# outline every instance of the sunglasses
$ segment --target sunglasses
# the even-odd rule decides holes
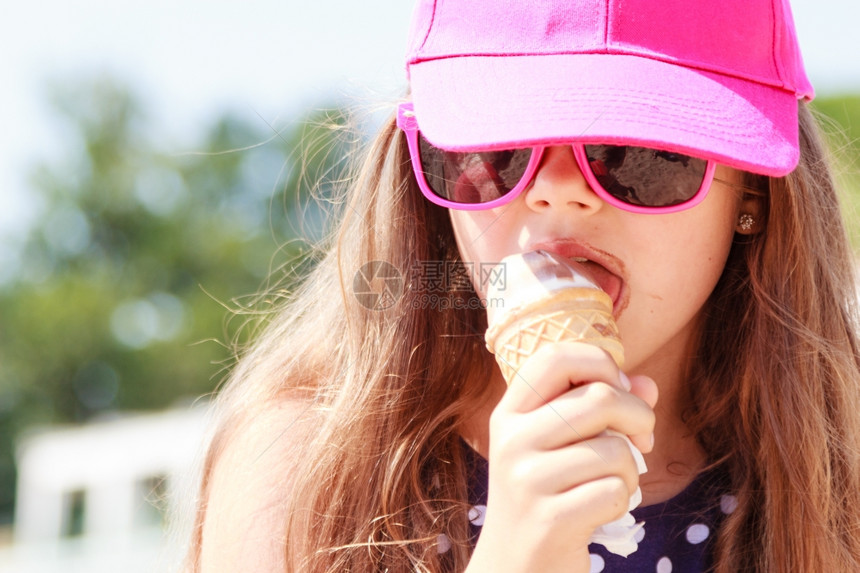
[[[704,199],[714,177],[716,162],[668,151],[635,146],[571,143],[572,149],[578,165],[590,187],[601,199],[613,206],[630,212],[651,214],[672,213],[693,207]],[[398,108],[397,125],[406,135],[413,169],[421,191],[429,201],[444,207],[463,210],[480,210],[494,208],[511,202],[529,185],[537,171],[546,146],[480,151],[449,151],[434,146],[426,140],[420,132],[411,103],[403,103]]]

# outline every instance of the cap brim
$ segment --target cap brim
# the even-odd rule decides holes
[[[424,136],[437,146],[458,150],[512,147],[577,141],[632,144],[665,149],[710,159],[736,168],[765,175],[782,176],[793,170],[798,160],[797,98],[792,91],[638,56],[612,54],[536,55],[532,56],[469,56],[424,61],[410,65],[410,85],[416,118]]]

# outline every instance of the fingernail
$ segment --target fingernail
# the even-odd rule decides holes
[[[632,385],[629,379],[625,373],[624,372],[620,372],[620,379],[621,383],[625,390],[629,391],[632,389]]]
[[[655,444],[655,435],[652,433],[650,436],[650,443],[651,449],[653,449]]]

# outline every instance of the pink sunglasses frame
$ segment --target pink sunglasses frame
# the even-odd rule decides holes
[[[539,167],[544,152],[547,146],[534,146],[527,167],[520,180],[509,192],[496,199],[483,203],[459,203],[442,198],[432,191],[425,177],[421,163],[418,136],[420,132],[411,101],[399,104],[396,121],[397,125],[406,135],[413,170],[420,189],[426,198],[435,204],[443,207],[460,210],[484,210],[502,206],[514,200],[529,186]],[[716,162],[708,160],[702,183],[697,191],[689,200],[675,205],[652,207],[627,203],[613,196],[602,187],[593,173],[588,161],[583,142],[570,143],[579,168],[593,192],[608,204],[625,211],[642,214],[666,214],[682,211],[693,207],[704,200],[712,184],[716,168]]]

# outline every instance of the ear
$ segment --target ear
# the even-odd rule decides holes
[[[740,203],[738,212],[738,216],[735,228],[735,232],[741,235],[753,235],[763,231],[763,203],[764,197],[751,193],[743,193]]]

